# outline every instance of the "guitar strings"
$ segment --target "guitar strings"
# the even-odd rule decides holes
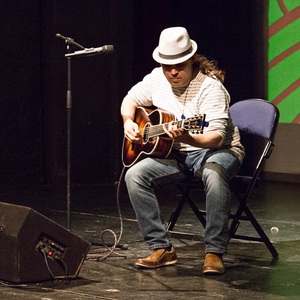
[[[152,137],[158,135],[159,133],[163,134],[165,133],[162,127],[162,125],[165,125],[167,130],[168,128],[170,123],[165,123],[163,124],[153,125],[149,127],[146,127],[143,129],[141,131],[143,135],[146,134],[149,136],[147,137]],[[177,125],[180,123],[182,123],[182,121],[174,121],[174,124]]]
[[[141,130],[142,135],[147,135],[147,138],[150,138],[165,133],[162,126],[165,125],[167,130],[168,128],[170,123],[166,123],[162,124],[159,124],[146,127],[142,129]],[[189,123],[190,125],[190,122],[195,121],[197,122],[197,119],[194,120],[190,118],[189,118],[185,120],[178,120],[174,121],[174,125],[179,125],[180,128],[184,123]],[[202,116],[198,116],[199,121],[200,120],[202,120]]]

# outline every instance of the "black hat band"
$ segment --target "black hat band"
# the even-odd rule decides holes
[[[189,49],[179,54],[171,55],[166,55],[159,52],[158,53],[159,56],[164,59],[177,59],[185,56],[191,53],[193,50],[192,45]]]

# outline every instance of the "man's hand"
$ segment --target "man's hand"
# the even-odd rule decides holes
[[[134,123],[131,119],[128,119],[124,124],[124,134],[127,139],[132,143],[142,143],[142,137],[141,133],[138,128],[138,124]]]
[[[212,131],[206,132],[202,134],[196,134],[190,135],[188,130],[187,130],[180,128],[178,129],[176,125],[175,126],[174,121],[172,121],[169,125],[169,129],[167,130],[164,125],[163,127],[165,132],[170,138],[174,139],[178,142],[189,144],[189,145],[201,148],[210,149],[219,149],[221,148],[223,143],[223,139],[221,135],[219,133]]]
[[[169,126],[168,131],[165,126],[164,124],[163,127],[163,128],[165,132],[170,138],[178,140],[187,133],[184,129],[180,128],[178,129],[176,124],[174,124],[174,121],[171,121],[169,124]]]

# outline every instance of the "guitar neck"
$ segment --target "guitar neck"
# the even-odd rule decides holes
[[[169,130],[169,125],[170,127],[171,122],[168,123],[160,124],[149,126],[144,129],[144,134],[147,135],[148,138],[150,138],[165,134],[165,132],[163,126],[165,126],[166,130]],[[175,126],[176,124],[178,128],[181,128],[184,122],[184,120],[180,120],[178,121],[174,121],[173,123]]]

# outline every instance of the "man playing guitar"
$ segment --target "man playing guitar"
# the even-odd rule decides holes
[[[229,239],[228,224],[230,210],[231,194],[228,181],[238,172],[244,156],[244,149],[240,142],[240,138],[238,130],[232,123],[229,113],[230,96],[223,85],[224,72],[218,69],[214,63],[209,61],[203,56],[196,53],[197,45],[195,41],[191,40],[185,28],[181,27],[174,27],[163,30],[160,36],[158,47],[153,51],[153,57],[160,65],[149,74],[140,82],[133,86],[123,100],[121,107],[121,113],[124,123],[124,132],[125,136],[124,145],[125,154],[123,160],[124,165],[130,167],[127,171],[125,179],[130,199],[136,214],[139,226],[152,254],[146,258],[138,259],[135,264],[140,267],[155,268],[176,263],[177,257],[175,250],[166,234],[165,227],[160,217],[160,212],[155,193],[156,188],[182,181],[191,173],[202,180],[205,187],[206,197],[206,212],[205,247],[206,255],[203,273],[221,274],[225,272],[221,256],[226,252]],[[165,114],[161,115],[161,120],[157,121],[160,133],[166,141],[172,141],[168,151],[162,157],[151,149],[147,155],[142,157],[138,155],[127,163],[126,154],[136,153],[136,149],[141,150],[144,145],[148,143],[156,145],[158,138],[151,134],[150,141],[144,131],[154,130],[151,115],[146,109],[152,106],[158,107],[158,111],[170,116],[165,122]],[[196,132],[190,132],[189,123],[195,116],[201,123],[192,125],[196,127]],[[202,119],[206,115],[206,121]]]

